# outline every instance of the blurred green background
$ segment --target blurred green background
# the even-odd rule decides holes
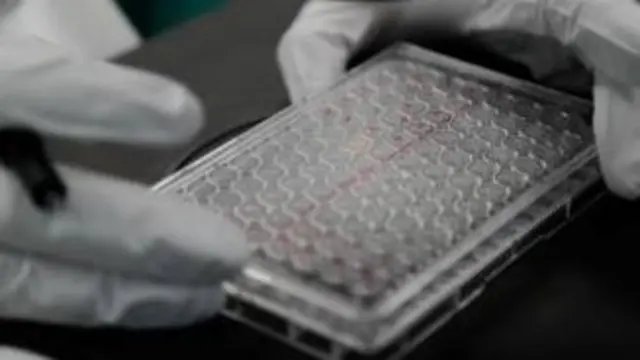
[[[159,34],[204,13],[221,9],[226,4],[227,0],[117,0],[117,1],[139,31],[141,35],[148,38]]]

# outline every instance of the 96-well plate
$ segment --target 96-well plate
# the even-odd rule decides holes
[[[392,325],[403,309],[439,277],[593,157],[592,138],[585,122],[590,110],[588,103],[408,45],[401,45],[389,50],[353,72],[330,91],[283,112],[163,182],[158,190],[177,194],[223,215],[244,229],[255,256],[243,279],[232,285],[233,293],[360,350],[383,347],[394,338],[388,331],[400,333],[404,330]]]

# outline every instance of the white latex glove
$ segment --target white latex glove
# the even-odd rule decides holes
[[[345,1],[317,0],[308,2],[283,37],[278,47],[278,58],[285,82],[293,102],[299,101],[334,84],[344,73],[347,60],[361,44],[381,28],[381,24],[393,22],[399,32],[404,28],[422,28],[427,32],[435,30],[453,31],[461,35],[480,35],[491,32],[488,45],[505,56],[529,66],[534,75],[545,76],[562,67],[565,59],[561,51],[571,50],[596,76],[594,95],[596,111],[594,121],[595,133],[605,180],[611,189],[618,195],[633,199],[640,195],[640,6],[633,0],[447,0]],[[518,49],[499,43],[490,43],[498,31],[513,32],[553,39],[565,46],[565,50],[546,51],[536,46],[526,49]]]
[[[9,31],[36,35],[45,39],[93,58],[102,59],[111,58],[138,47],[143,42],[135,29],[121,10],[115,0],[0,0],[10,5],[15,4],[10,13],[1,25],[2,31]]]
[[[0,360],[51,360],[40,356],[30,352],[19,350],[14,348],[4,347],[0,347]]]
[[[35,208],[11,171],[0,167],[0,317],[85,326],[113,325],[131,327],[179,326],[201,320],[215,314],[223,304],[222,282],[236,275],[248,257],[243,235],[237,228],[216,214],[178,200],[154,194],[144,186],[117,179],[59,165],[59,170],[69,190],[67,202],[63,208],[52,213],[44,213]],[[114,141],[156,146],[163,146],[184,142],[194,135],[202,125],[203,113],[197,98],[183,86],[159,76],[105,63],[80,58],[38,38],[3,34],[0,38],[0,127],[11,125],[27,126],[42,133],[86,141]]]

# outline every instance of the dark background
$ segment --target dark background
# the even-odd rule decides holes
[[[555,359],[588,355],[618,358],[640,358],[640,294],[638,290],[636,244],[638,240],[639,206],[608,197],[582,218],[551,239],[536,248],[492,283],[483,296],[426,343],[415,358],[449,359],[468,358],[493,359]],[[209,113],[208,126],[190,146],[162,151],[100,144],[80,145],[54,141],[52,145],[57,157],[70,162],[150,184],[160,179],[194,147],[228,130],[278,110],[287,99],[275,65],[274,49],[279,36],[291,21],[301,0],[233,0],[225,10],[204,17],[152,41],[139,50],[123,58],[120,62],[167,74],[188,84],[203,98]],[[255,358],[297,359],[287,349],[224,319],[213,319],[208,322],[185,329],[165,331],[132,332],[112,330],[85,330],[12,322],[0,323],[0,342],[28,348],[62,359],[129,359],[135,356],[146,359],[200,358],[221,359],[236,357]],[[525,76],[521,69],[504,64],[506,70]]]
[[[182,0],[178,1],[172,0],[114,0],[122,9],[141,35],[146,38],[153,37],[177,26],[189,19],[205,12],[211,12],[226,6],[227,0]]]

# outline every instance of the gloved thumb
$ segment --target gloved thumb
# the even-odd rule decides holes
[[[294,102],[298,102],[311,95],[327,88],[336,83],[344,74],[347,61],[360,44],[374,32],[378,24],[396,8],[400,6],[399,2],[312,1],[311,1],[305,4],[291,26],[281,38],[277,51],[277,59],[290,99]]]

